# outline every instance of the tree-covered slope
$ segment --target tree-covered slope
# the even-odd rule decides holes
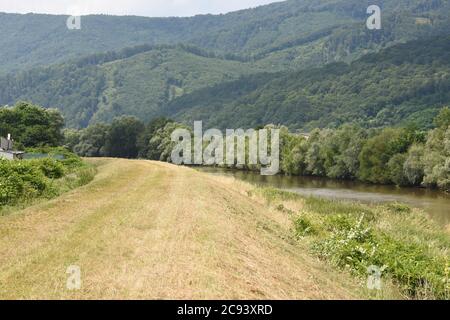
[[[315,127],[337,126],[343,123],[356,122],[366,126],[394,125],[406,121],[413,121],[424,127],[429,126],[438,109],[450,102],[450,37],[439,37],[394,46],[377,53],[367,55],[351,64],[333,63],[323,67],[291,72],[267,73],[265,67],[258,62],[244,62],[217,57],[194,47],[178,46],[144,46],[127,49],[119,52],[93,55],[69,63],[39,68],[0,78],[0,105],[13,104],[19,100],[28,100],[46,107],[55,107],[61,110],[69,127],[84,127],[91,123],[111,121],[114,117],[122,115],[134,115],[145,121],[161,116],[171,117],[189,124],[196,120],[204,120],[208,125],[217,127],[256,126],[271,123],[288,125],[293,128],[309,129]]]
[[[447,38],[425,42],[411,42],[407,47],[395,45],[416,38],[426,39],[429,35],[450,34],[450,0],[381,0],[377,3],[382,7],[383,30],[371,31],[366,28],[367,8],[371,0],[292,0],[218,16],[210,15],[187,18],[160,18],[93,16],[82,17],[82,30],[67,30],[64,16],[0,14],[0,104],[13,104],[19,100],[29,100],[42,106],[60,108],[69,127],[83,127],[94,122],[107,122],[120,115],[129,114],[147,120],[164,115],[187,121],[202,119],[215,126],[241,125],[250,126],[271,123],[282,123],[301,128],[335,125],[354,120],[372,126],[391,125],[410,118],[426,126],[435,114],[435,109],[448,101],[448,58],[445,54]],[[371,61],[364,58],[353,64],[331,64],[322,68],[325,63],[354,61],[368,53],[374,53],[384,50]],[[63,61],[49,66],[40,66],[2,76],[1,72],[10,70]],[[429,54],[425,48],[430,48],[435,61],[417,62],[417,58]],[[151,43],[179,43],[184,45],[155,45]],[[145,43],[120,50],[107,50]],[[413,56],[403,59],[407,52],[413,52]]]
[[[170,101],[178,96],[191,92],[197,89],[236,79],[240,76],[263,70],[252,64],[215,57],[194,48],[182,46],[165,46],[153,47],[144,46],[127,49],[117,53],[98,54],[67,63],[46,67],[42,67],[0,78],[0,105],[11,105],[20,100],[28,100],[46,107],[54,107],[61,110],[69,127],[83,127],[93,122],[109,122],[115,117],[125,114],[136,116],[143,120],[148,120],[160,114],[163,107]]]
[[[368,0],[291,0],[252,9],[244,10],[223,15],[204,15],[188,18],[160,18],[101,16],[82,16],[81,30],[67,30],[66,25],[67,16],[59,16],[32,14],[24,15],[0,13],[0,72],[17,71],[40,65],[46,65],[65,61],[79,56],[144,44],[164,44],[185,43],[216,51],[263,59],[267,66],[275,65],[281,68],[301,67],[321,63],[351,58],[362,54],[367,50],[374,50],[387,45],[433,34],[449,32],[450,0],[380,0],[376,3],[382,7],[383,21],[383,29],[375,32],[368,31],[365,24],[367,16],[366,9],[373,2]]]
[[[166,115],[170,116],[182,121],[204,120],[209,127],[252,127],[269,123],[284,124],[290,127],[308,129],[315,127],[337,126],[343,123],[353,122],[375,127],[396,124],[407,121],[415,122],[421,126],[428,127],[439,108],[450,103],[450,37],[439,37],[428,40],[415,41],[389,48],[378,53],[365,56],[349,65],[344,63],[334,63],[321,68],[317,68],[285,74],[257,75],[242,78],[236,81],[201,90],[178,98],[172,101],[166,109]]]

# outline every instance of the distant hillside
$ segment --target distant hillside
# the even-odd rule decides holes
[[[314,127],[337,126],[341,124],[351,122],[373,127],[396,124],[408,121],[414,122],[423,127],[428,127],[440,107],[450,104],[450,36],[427,40],[415,41],[389,48],[378,53],[368,55],[349,65],[342,63],[331,64],[324,67],[286,74],[282,73],[273,75],[264,74],[245,77],[233,82],[220,84],[214,87],[200,90],[173,100],[165,110],[167,116],[189,123],[195,120],[204,120],[209,127],[253,127],[270,123],[287,125],[292,128],[302,128],[307,130]]]
[[[82,30],[67,31],[64,16],[0,14],[0,105],[13,104],[19,100],[28,100],[46,107],[55,107],[61,110],[69,127],[83,127],[95,122],[110,122],[114,117],[126,114],[134,115],[145,121],[164,115],[186,122],[203,119],[213,126],[254,126],[269,123],[281,123],[300,128],[331,126],[351,121],[370,126],[392,125],[404,121],[413,120],[427,127],[439,107],[448,102],[448,38],[427,40],[431,35],[450,34],[450,0],[381,0],[383,27],[380,31],[368,31],[365,25],[369,0],[292,0],[218,16],[209,15],[186,18],[160,18],[93,16],[82,17]],[[425,63],[418,63],[419,59],[430,56]],[[1,74],[16,69],[25,70]]]
[[[210,50],[262,60],[266,66],[283,68],[302,67],[357,57],[368,51],[377,50],[384,46],[433,34],[448,33],[450,29],[450,0],[378,0],[377,4],[383,8],[383,30],[374,32],[368,31],[365,26],[366,9],[374,1],[364,0],[291,0],[223,15],[205,15],[188,18],[160,18],[101,16],[88,16],[82,17],[82,30],[67,30],[66,25],[67,16],[59,16],[32,14],[24,15],[0,13],[0,72],[18,71],[41,65],[47,65],[66,61],[80,56],[144,44],[165,44],[186,43]]]
[[[142,46],[105,54],[92,55],[69,63],[39,68],[0,78],[0,105],[13,104],[19,100],[28,100],[46,107],[55,107],[61,110],[69,127],[83,127],[96,122],[109,122],[115,117],[126,114],[136,116],[145,121],[161,116],[167,116],[191,124],[195,120],[204,120],[207,125],[217,127],[237,126],[250,127],[271,123],[288,125],[293,128],[309,129],[315,127],[337,126],[343,123],[356,122],[366,126],[394,125],[406,121],[413,121],[424,127],[428,127],[440,107],[450,103],[450,37],[440,37],[393,46],[378,53],[367,55],[349,65],[344,63],[333,63],[324,67],[292,72],[266,72],[266,68],[258,62],[244,62],[222,58],[193,47],[179,46]]]
[[[19,100],[28,100],[46,107],[55,107],[61,110],[69,127],[84,127],[93,122],[109,122],[115,117],[125,114],[134,115],[146,121],[160,114],[163,107],[174,98],[201,88],[237,79],[241,76],[263,71],[253,64],[219,58],[195,48],[182,46],[168,46],[154,47],[143,46],[124,50],[116,53],[100,54],[87,57],[68,63],[47,67],[43,67],[0,78],[0,105],[13,104]]]

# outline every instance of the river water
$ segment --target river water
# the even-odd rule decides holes
[[[289,176],[262,176],[257,172],[251,172],[210,167],[197,167],[196,169],[200,171],[222,176],[228,176],[260,186],[267,187],[272,187],[297,193],[302,195],[323,197],[330,199],[336,199],[358,201],[366,203],[382,203],[395,202],[404,203],[414,207],[421,208],[426,212],[438,223],[444,226],[450,224],[450,195],[444,193],[436,190],[417,188],[399,188],[394,186],[374,185],[351,181],[334,180],[325,178]]]

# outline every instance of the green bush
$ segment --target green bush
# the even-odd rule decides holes
[[[311,222],[307,217],[301,216],[295,220],[295,229],[297,237],[302,237],[310,235],[316,235],[318,232]]]
[[[39,168],[47,178],[54,179],[58,179],[63,177],[65,172],[64,166],[58,161],[53,159],[47,158],[37,161],[37,165]]]
[[[332,231],[326,238],[316,240],[312,249],[322,258],[328,260],[339,267],[347,269],[361,276],[366,276],[368,268],[373,265],[385,268],[384,274],[388,276],[409,296],[415,298],[426,298],[449,299],[449,279],[446,270],[448,263],[443,257],[429,255],[426,245],[415,244],[397,240],[385,234],[376,231],[372,228],[359,222],[349,225],[350,220],[342,217],[327,220],[328,224],[332,225]]]
[[[50,198],[69,190],[88,183],[92,180],[95,174],[95,169],[85,165],[79,157],[69,152],[63,148],[40,148],[38,149],[29,149],[28,151],[31,158],[36,154],[36,159],[16,161],[0,160],[0,206],[12,206],[26,203],[30,200],[40,197]]]
[[[23,181],[17,173],[14,173],[6,177],[0,175],[0,205],[4,205],[10,203],[14,199],[18,199],[22,193],[24,186]]]
[[[18,201],[38,195],[42,195],[48,187],[48,182],[45,176],[36,163],[29,161],[14,161],[0,160],[0,205],[5,205],[16,204]]]
[[[275,203],[283,210],[283,201],[298,201],[304,205],[300,215],[293,223],[293,237],[309,237],[306,242],[317,256],[342,269],[348,270],[362,279],[367,278],[370,266],[379,267],[386,282],[395,284],[405,296],[410,298],[429,299],[450,299],[450,261],[448,257],[449,240],[448,233],[435,224],[426,214],[404,204],[392,203],[381,205],[367,205],[355,202],[339,201],[310,197],[303,197],[293,193],[265,188],[258,188],[253,191],[263,196],[268,202]]]

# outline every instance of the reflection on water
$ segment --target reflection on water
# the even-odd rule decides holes
[[[394,186],[373,185],[352,181],[345,181],[322,178],[312,177],[272,176],[262,176],[257,172],[250,172],[208,167],[198,167],[197,169],[201,171],[223,176],[231,176],[250,183],[261,186],[268,186],[295,192],[302,195],[309,195],[335,199],[351,200],[369,203],[401,202],[415,207],[424,209],[434,219],[441,224],[445,225],[450,224],[450,196],[444,193],[435,190],[416,188],[398,188]]]

